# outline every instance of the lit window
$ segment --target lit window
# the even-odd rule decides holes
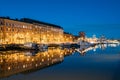
[[[24,24],[23,27],[24,28],[25,28]]]

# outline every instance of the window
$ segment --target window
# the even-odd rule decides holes
[[[24,24],[23,27],[24,28],[25,28]]]
[[[8,28],[6,28],[6,31],[8,31]]]
[[[12,26],[10,25],[12,24],[8,23],[7,22],[8,26]]]
[[[14,26],[14,24],[10,24],[12,25],[13,28]]]
[[[4,22],[0,21],[0,25],[3,25],[3,23]]]
[[[13,31],[14,31],[13,27],[12,30]]]
[[[1,26],[0,28],[1,32],[3,29]]]
[[[8,23],[6,23],[6,26],[8,26]]]

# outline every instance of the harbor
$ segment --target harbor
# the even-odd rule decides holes
[[[17,80],[19,77],[19,80],[21,80],[25,78],[31,80],[33,80],[35,76],[38,77],[35,79],[39,80],[43,75],[43,74],[47,74],[45,75],[48,76],[43,79],[48,79],[49,77],[49,80],[56,79],[61,80],[57,78],[59,77],[61,78],[62,79],[65,77],[60,77],[66,75],[66,78],[71,80],[74,78],[82,76],[80,77],[84,80],[88,79],[85,77],[85,74],[91,74],[89,75],[91,76],[87,75],[86,76],[88,76],[90,80],[92,79],[94,80],[101,80],[101,79],[105,80],[112,76],[113,72],[111,71],[117,71],[115,76],[119,79],[120,78],[117,73],[118,71],[119,73],[119,65],[117,65],[117,61],[120,61],[119,56],[120,45],[118,44],[100,44],[98,45],[97,45],[86,48],[80,52],[79,48],[73,49],[75,48],[67,48],[53,47],[49,47],[47,51],[41,51],[29,50],[19,51],[15,50],[9,51],[0,51],[0,79],[5,80],[9,79],[10,80]],[[100,77],[107,73],[106,78],[105,76],[104,79]],[[72,73],[68,75],[72,77],[67,77],[68,72],[69,73]],[[97,73],[96,77],[94,77],[95,79],[92,77]],[[79,75],[75,75],[73,74],[77,74],[78,71]],[[39,76],[37,76],[35,75],[39,73]],[[64,72],[62,71],[65,71],[64,74],[60,74]],[[51,72],[53,73],[48,75],[48,73],[51,73]],[[115,78],[113,77],[113,79],[117,79]],[[114,67],[112,66],[113,64],[114,66]],[[107,72],[108,72],[110,73],[108,74]],[[29,75],[32,74],[32,76]],[[104,51],[105,53],[102,52]],[[97,71],[96,73],[94,72]],[[112,49],[112,53],[111,51]],[[106,70],[110,70],[108,71]],[[117,70],[114,70],[115,69]],[[76,71],[77,69],[77,72]],[[55,77],[56,76],[58,77]]]
[[[120,22],[120,0],[1,0],[0,3],[0,80],[120,80]]]
[[[96,37],[96,34],[91,37],[87,37],[87,33],[83,31],[78,32],[78,35],[74,35],[70,33],[64,31],[64,29],[60,26],[39,21],[26,18],[24,18],[20,20],[16,20],[4,17],[1,17],[0,20],[0,50],[0,79],[5,80],[22,80],[26,77],[26,80],[38,80],[42,77],[46,75],[45,80],[49,78],[50,76],[49,80],[60,80],[66,78],[70,80],[72,80],[76,78],[77,77],[81,77],[82,80],[88,80],[87,76],[91,80],[107,80],[113,76],[112,79],[119,80],[120,78],[118,75],[119,71],[118,69],[119,65],[116,61],[120,61],[119,57],[120,51],[120,42],[118,39],[114,39],[108,38],[104,36]],[[29,76],[31,73],[33,77]],[[113,74],[116,70],[115,75],[113,75]],[[72,73],[68,75],[65,75],[69,73]],[[51,71],[52,69],[53,67],[53,71]],[[44,73],[45,75],[41,74]],[[105,76],[103,75],[108,74]],[[54,73],[52,74],[49,73]]]

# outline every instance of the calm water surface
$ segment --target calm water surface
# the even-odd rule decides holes
[[[111,44],[113,45],[108,44],[110,45],[99,45],[95,47],[92,48],[85,53],[81,53],[77,52],[73,49],[65,49],[55,48],[47,49],[49,50],[44,52],[28,51],[14,51],[0,52],[0,80],[120,80],[120,47],[119,45]]]

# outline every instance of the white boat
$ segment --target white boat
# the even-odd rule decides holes
[[[36,43],[28,42],[26,43],[24,43],[24,48],[29,49],[38,49],[38,47]]]
[[[89,47],[93,45],[94,44],[84,41],[79,41],[78,44],[79,45],[83,47]]]
[[[40,44],[39,43],[38,48],[40,51],[44,51],[48,50],[48,45],[46,44]]]

